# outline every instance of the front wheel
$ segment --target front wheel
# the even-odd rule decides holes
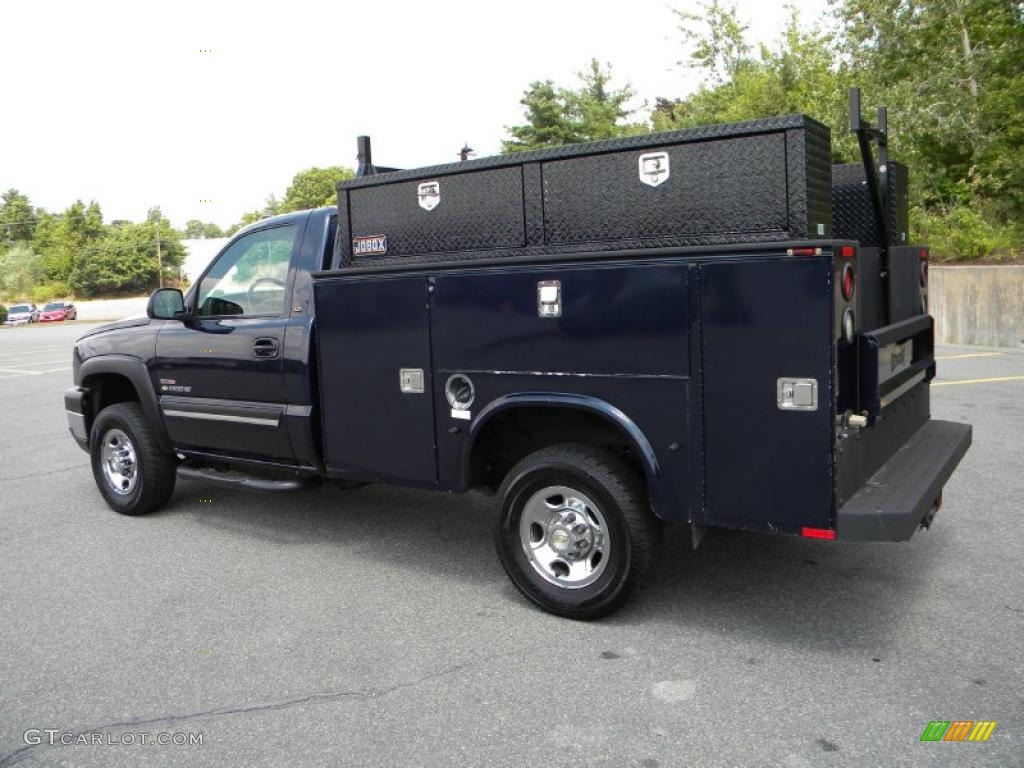
[[[652,570],[661,542],[661,527],[651,513],[638,474],[613,454],[586,445],[566,444],[544,448],[522,459],[507,475],[499,491],[500,506],[492,528],[499,557],[510,580],[527,598],[551,613],[570,618],[593,619],[612,612],[637,590]]]
[[[138,403],[126,402],[112,405],[102,410],[96,418],[91,430],[90,447],[92,469],[96,483],[107,504],[116,512],[127,515],[140,515],[155,511],[165,505],[172,495],[176,478],[176,458],[160,448]]]

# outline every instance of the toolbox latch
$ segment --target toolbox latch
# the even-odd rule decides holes
[[[423,369],[402,368],[400,371],[400,388],[402,393],[424,393],[424,373]]]
[[[785,377],[777,379],[777,403],[780,410],[816,411],[818,407],[818,384],[816,379],[810,378],[792,378]]]

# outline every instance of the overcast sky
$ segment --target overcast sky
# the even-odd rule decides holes
[[[498,3],[466,0],[285,2],[93,2],[0,3],[0,71],[4,72],[0,121],[0,189],[18,188],[37,205],[59,212],[77,198],[99,201],[106,219],[141,219],[156,204],[179,226],[192,217],[228,226],[271,194],[281,195],[296,171],[314,165],[354,165],[356,134],[370,134],[377,164],[408,167],[452,161],[465,141],[482,155],[498,152],[505,126],[521,122],[520,96],[530,81],[550,78],[567,86],[592,57],[612,63],[620,82],[629,79],[642,99],[681,96],[693,88],[693,75],[675,65],[684,52],[671,7],[697,11],[697,0],[618,0],[557,0]],[[756,39],[772,39],[785,20],[780,2],[736,0]],[[806,22],[821,17],[827,0],[795,0]]]

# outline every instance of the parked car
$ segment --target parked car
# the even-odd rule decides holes
[[[38,322],[41,314],[35,304],[27,303],[29,304],[19,304],[11,306],[8,310],[8,317],[4,324],[9,325],[32,323]]]
[[[42,309],[38,318],[40,322],[72,320],[76,319],[77,315],[77,311],[72,302],[63,301],[49,302]]]

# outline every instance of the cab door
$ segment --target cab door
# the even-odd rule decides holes
[[[288,319],[288,268],[302,236],[305,218],[270,225],[244,234],[219,254],[191,293],[188,304],[195,317],[189,323],[167,321],[157,336],[154,378],[165,423],[173,443],[179,448],[275,460],[290,460],[293,456],[286,429],[283,366],[283,341]]]

